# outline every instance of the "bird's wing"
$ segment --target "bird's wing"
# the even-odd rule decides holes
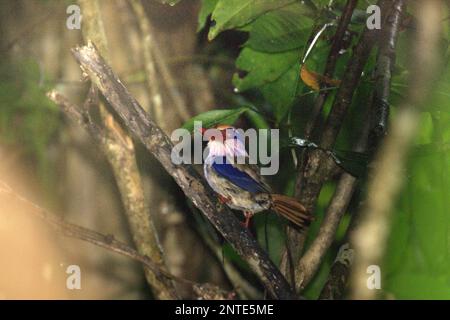
[[[259,174],[260,170],[259,166],[255,164],[234,164],[235,167],[240,170],[243,171],[249,175],[252,179],[256,181],[264,187],[265,192],[270,193],[271,193],[271,188],[267,182],[264,178],[264,177]]]
[[[269,192],[268,188],[264,182],[260,179],[259,175],[246,165],[235,164],[227,163],[225,157],[219,162],[213,162],[212,166],[215,171],[220,175],[228,180],[237,186],[249,192],[254,193]]]

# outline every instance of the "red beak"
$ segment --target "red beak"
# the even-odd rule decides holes
[[[202,135],[204,135],[204,133],[205,133],[207,129],[205,128],[200,128],[199,130]]]

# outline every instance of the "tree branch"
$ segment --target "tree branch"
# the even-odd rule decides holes
[[[202,284],[178,277],[161,268],[160,266],[147,256],[142,255],[135,250],[124,243],[115,239],[113,235],[105,235],[93,230],[77,225],[68,222],[27,199],[13,191],[6,183],[0,181],[0,193],[28,206],[32,209],[34,215],[38,217],[51,226],[57,232],[65,236],[85,241],[100,247],[127,257],[141,263],[161,281],[172,280],[192,286],[194,291],[198,293],[204,292],[208,292],[208,298],[214,297],[216,299],[227,299],[235,294],[228,292],[208,283]],[[205,293],[199,296],[205,299]]]
[[[191,165],[176,165],[171,161],[172,144],[170,140],[141,107],[136,101],[102,58],[93,44],[90,43],[86,46],[75,48],[73,54],[83,70],[96,85],[123,122],[125,126],[160,162],[181,188],[189,199],[197,206],[244,260],[248,263],[251,269],[255,271],[263,284],[274,298],[287,299],[294,299],[295,296],[284,277],[269,258],[266,252],[260,248],[257,242],[226,207],[220,204],[210,188]]]
[[[320,146],[324,149],[331,149],[336,139],[342,124],[352,101],[352,98],[361,77],[362,72],[377,38],[377,30],[370,30],[366,29],[363,33],[355,48],[349,61],[340,86],[337,93],[323,131]],[[313,213],[315,208],[315,204],[323,184],[331,177],[336,170],[336,165],[328,155],[320,150],[305,151],[302,163],[299,168],[299,172],[296,183],[296,192],[295,196],[302,202],[309,212]],[[285,273],[292,267],[289,263],[288,255],[291,255],[293,263],[297,266],[306,237],[307,232],[299,233],[294,229],[288,227],[288,239],[292,251],[283,253],[282,268]],[[383,7],[387,4],[387,0],[380,0],[378,4]],[[295,274],[299,275],[303,272],[296,270]],[[299,282],[297,278],[295,283]]]
[[[125,210],[125,214],[130,227],[133,239],[139,252],[149,256],[163,268],[165,264],[161,246],[146,203],[140,174],[137,166],[134,145],[131,139],[101,101],[99,106],[102,123],[103,138],[100,142],[100,146],[111,166],[121,197]],[[92,40],[97,42],[102,53],[107,55],[107,41],[103,25],[99,0],[78,0],[83,12],[83,35],[86,41]],[[172,282],[166,279],[162,282],[154,278],[153,274],[146,272],[146,278],[156,297],[160,299],[174,299],[178,297]],[[89,114],[86,110],[84,114]]]
[[[401,12],[397,7],[398,4],[395,4],[386,21],[385,25],[383,25],[375,75],[375,88],[369,113],[369,117],[366,122],[369,126],[369,135],[368,140],[369,154],[373,154],[379,143],[386,133],[387,125],[387,118],[389,114],[389,105],[390,87],[392,71],[395,65],[395,47],[401,23]],[[320,299],[334,299],[342,297],[346,286],[350,268],[353,260],[343,261],[339,256],[343,249],[341,249],[336,260],[331,269],[329,277],[322,291]],[[356,227],[359,214],[354,214],[352,218],[352,222],[347,233],[347,239],[350,235]],[[345,248],[346,252],[354,252],[350,246],[349,239],[341,248]]]
[[[325,67],[324,74],[326,77],[333,78],[335,68],[346,32],[352,16],[353,12],[356,7],[358,0],[348,0],[339,21],[330,49]],[[306,139],[310,139],[313,129],[318,125],[318,119],[322,111],[325,102],[329,93],[326,89],[325,91],[321,91],[316,100],[309,119],[306,125],[304,135]]]
[[[175,108],[182,121],[186,121],[191,117],[190,115],[184,99],[178,88],[178,85],[168,65],[164,56],[159,47],[155,42],[154,33],[152,26],[142,4],[141,0],[130,0],[131,5],[138,21],[143,38],[144,56],[148,82],[152,82],[151,87],[154,87],[155,83],[154,78],[154,67],[157,66],[171,98]],[[155,118],[155,122],[159,124],[158,118]]]
[[[162,102],[162,95],[160,91],[159,81],[157,81],[155,56],[153,52],[155,46],[157,46],[151,28],[150,24],[140,0],[131,0],[130,2],[138,21],[142,39],[143,52],[145,72],[146,72],[146,80],[149,91],[150,99],[152,103],[151,108],[153,117],[154,117],[156,123],[165,131],[167,131],[167,125],[165,120]],[[183,108],[184,111],[187,108]]]
[[[358,299],[371,299],[375,297],[375,290],[369,290],[366,285],[367,279],[366,269],[370,265],[380,265],[385,248],[388,234],[390,217],[394,202],[402,184],[403,176],[402,172],[407,155],[416,132],[420,117],[419,108],[423,106],[427,96],[432,88],[432,84],[435,79],[438,63],[437,55],[440,33],[440,17],[442,2],[437,0],[415,2],[418,24],[411,66],[410,83],[406,100],[399,107],[396,116],[393,120],[390,131],[378,153],[371,179],[368,186],[368,198],[363,210],[361,223],[352,236],[352,243],[355,248],[355,263],[351,276],[352,291],[351,298]],[[397,29],[404,5],[404,0],[396,0],[394,18]]]

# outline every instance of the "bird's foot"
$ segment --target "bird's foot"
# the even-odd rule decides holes
[[[244,211],[245,221],[241,224],[247,229],[249,228],[249,224],[251,219],[253,215],[253,213],[248,211]]]
[[[231,198],[223,196],[219,194],[218,197],[219,202],[222,204],[226,204],[231,201]]]

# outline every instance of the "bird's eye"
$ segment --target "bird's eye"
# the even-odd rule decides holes
[[[211,140],[214,141],[215,139],[214,135],[213,137],[212,135]]]

